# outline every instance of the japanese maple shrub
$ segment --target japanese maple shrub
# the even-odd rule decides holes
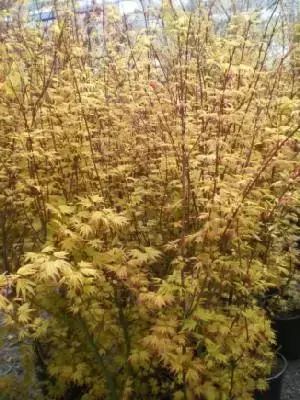
[[[283,199],[295,204],[298,178],[296,142],[299,138],[299,99],[295,94],[295,80],[288,52],[277,58],[270,50],[279,23],[270,19],[261,31],[254,15],[233,18],[224,37],[217,37],[209,17],[201,8],[189,13],[164,4],[159,12],[144,9],[146,30],[135,31],[126,17],[121,18],[114,8],[95,9],[87,26],[69,9],[60,9],[54,2],[57,20],[50,26],[30,26],[19,17],[9,27],[0,48],[2,61],[1,122],[1,182],[5,187],[3,202],[8,236],[2,235],[2,253],[5,269],[14,273],[1,276],[2,295],[0,299],[7,326],[18,327],[21,336],[38,340],[44,347],[49,375],[57,379],[48,381],[48,395],[51,399],[60,398],[69,385],[78,384],[86,388],[84,399],[162,399],[251,400],[255,387],[262,388],[273,356],[272,347],[274,336],[265,313],[256,305],[256,300],[282,272],[289,258],[282,253],[277,233]],[[20,250],[18,261],[14,261],[12,248],[15,238]],[[155,29],[149,18],[157,20]]]

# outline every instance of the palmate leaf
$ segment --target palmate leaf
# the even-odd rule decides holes
[[[162,253],[156,249],[152,247],[144,247],[143,250],[135,249],[131,250],[128,252],[132,259],[137,265],[141,265],[153,262],[160,258],[162,255]],[[128,262],[131,263],[131,261]]]
[[[21,297],[25,299],[26,299],[28,295],[33,295],[35,292],[35,286],[36,286],[35,282],[29,279],[22,278],[18,278],[16,281],[16,293],[17,297]]]
[[[133,368],[137,369],[144,366],[145,367],[147,366],[150,359],[150,354],[145,350],[136,349],[135,351],[134,349],[129,358],[130,363],[132,364]]]
[[[147,263],[148,259],[148,254],[137,249],[134,249],[129,251],[129,255],[134,259],[137,264],[141,264]]]
[[[61,284],[67,285],[70,289],[76,290],[77,289],[82,289],[84,283],[84,279],[83,275],[78,272],[72,271],[68,271],[68,272],[64,274],[64,275],[60,281],[60,285]]]
[[[158,250],[152,247],[144,247],[144,251],[146,252],[149,261],[155,261],[161,257],[162,255],[162,253]]]
[[[68,252],[64,251],[55,251],[57,252],[53,252],[53,256],[60,259],[66,259],[68,256]]]
[[[39,275],[39,279],[46,281],[49,281],[58,280],[60,276],[61,276],[72,271],[72,267],[71,266],[68,262],[63,259],[54,259],[48,258],[48,259],[41,263],[40,266]]]
[[[0,291],[0,310],[3,311],[3,310],[5,311],[9,310],[10,307],[11,309],[11,304],[9,300],[8,301],[7,297],[2,295]]]
[[[175,299],[173,295],[169,293],[164,294],[156,293],[141,293],[140,295],[140,299],[142,302],[146,302],[149,307],[154,307],[160,309],[164,307],[173,303]]]
[[[17,274],[21,276],[28,276],[33,275],[35,274],[37,270],[34,264],[27,264],[17,270]]]
[[[127,225],[128,221],[128,219],[124,216],[116,213],[112,210],[108,209],[103,209],[103,220],[102,220],[106,226],[111,226],[114,228],[118,229],[123,227]]]
[[[61,214],[66,215],[71,215],[74,211],[74,207],[69,205],[63,204],[61,205],[59,205],[58,208]]]
[[[93,268],[89,267],[82,267],[81,266],[80,271],[84,276],[97,278],[99,274],[97,270]]]
[[[47,246],[42,249],[42,253],[50,254],[54,252],[55,248],[53,247],[55,246],[49,245]]]
[[[34,310],[29,307],[31,306],[27,303],[25,303],[21,305],[18,310],[18,319],[21,324],[28,323],[31,319],[30,315]]]
[[[189,368],[186,373],[186,379],[188,383],[188,384],[192,386],[197,384],[198,383],[200,378],[199,375],[198,371],[192,368]]]
[[[184,331],[186,331],[193,332],[196,328],[198,324],[198,322],[192,319],[189,319],[185,321],[184,322],[182,329]]]
[[[88,238],[93,235],[94,231],[92,227],[88,224],[80,223],[78,223],[77,228],[78,231],[83,238]]]
[[[79,240],[73,237],[68,237],[64,239],[61,244],[62,249],[67,252],[70,253],[77,248],[78,248],[78,244]]]

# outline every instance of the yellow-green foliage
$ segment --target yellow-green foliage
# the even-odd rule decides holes
[[[185,12],[163,5],[157,27],[136,32],[111,8],[90,15],[90,30],[72,13],[56,9],[58,20],[48,27],[33,27],[16,18],[1,41],[0,168],[2,234],[1,255],[4,269],[12,273],[1,278],[3,294],[0,298],[7,324],[18,327],[22,337],[34,338],[47,345],[48,372],[58,380],[49,391],[53,399],[59,396],[66,385],[76,383],[87,386],[86,399],[163,399],[250,400],[255,387],[264,387],[263,378],[269,371],[274,336],[264,312],[257,307],[256,298],[287,275],[296,257],[295,232],[286,227],[290,212],[299,202],[299,110],[298,85],[286,55],[278,59],[270,50],[276,25],[269,24],[262,33],[251,16],[233,19],[224,38],[215,35],[212,23],[203,11]],[[10,287],[12,291],[9,301],[4,294]]]

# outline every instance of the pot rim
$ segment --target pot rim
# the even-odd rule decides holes
[[[274,319],[278,321],[284,321],[293,320],[300,319],[300,312],[298,311],[299,312],[295,315],[291,316],[285,316],[287,317],[276,315],[275,314]]]
[[[288,367],[288,362],[286,358],[280,353],[277,353],[277,357],[281,359],[282,360],[284,364],[281,370],[275,375],[268,378],[267,377],[267,382],[270,382],[278,378],[283,375],[286,371]]]

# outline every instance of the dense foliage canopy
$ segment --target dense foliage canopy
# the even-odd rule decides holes
[[[78,384],[85,388],[84,399],[162,399],[251,400],[255,387],[264,387],[273,353],[274,336],[268,319],[257,300],[272,285],[280,285],[295,269],[296,256],[296,207],[299,202],[299,155],[300,109],[297,49],[282,47],[280,26],[272,14],[263,28],[254,14],[233,17],[224,36],[217,36],[208,14],[200,8],[191,12],[175,9],[166,3],[159,12],[155,27],[149,25],[149,14],[145,11],[146,28],[138,32],[112,8],[98,9],[85,21],[69,10],[56,10],[57,20],[51,25],[31,26],[20,9],[16,10],[11,23],[2,31],[0,45],[0,220],[1,304],[7,326],[17,327],[21,335],[42,342],[51,380],[47,383],[48,399],[59,398],[70,385]]]

